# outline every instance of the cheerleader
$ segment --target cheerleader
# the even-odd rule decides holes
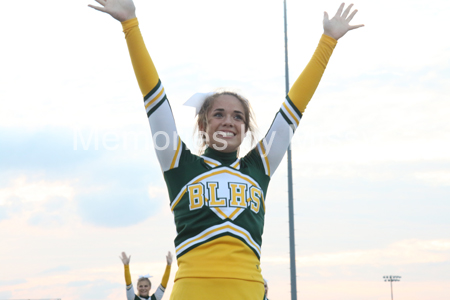
[[[275,116],[271,126],[265,137],[249,152],[238,158],[238,150],[246,133],[253,130],[252,115],[248,100],[240,94],[229,92],[196,94],[187,102],[197,108],[197,130],[202,133],[202,140],[205,150],[200,156],[192,153],[178,135],[175,123],[166,92],[143,41],[132,0],[96,0],[101,6],[89,6],[99,11],[104,12],[121,22],[135,74],[142,94],[155,145],[155,149],[167,187],[177,232],[175,243],[178,268],[171,300],[220,300],[231,299],[264,300],[264,281],[261,274],[260,261],[266,197],[269,182],[283,157],[308,103],[315,91],[338,40],[349,31],[364,25],[348,25],[356,13],[351,4],[344,11],[344,3],[340,6],[335,16],[331,20],[325,12],[323,22],[324,32],[310,61],[292,87],[285,99],[280,99],[280,109],[274,112]],[[153,46],[163,46],[164,41],[151,41]]]
[[[129,265],[131,256],[127,256],[125,252],[122,252],[122,256],[119,257],[122,261],[124,265],[124,271],[126,284],[126,288],[127,300],[161,300],[164,294],[169,279],[172,261],[172,255],[169,251],[166,257],[166,261],[167,263],[163,277],[160,284],[155,292],[150,296],[151,285],[150,276],[148,275],[140,276],[137,282],[137,286],[138,294],[136,295],[132,284]]]

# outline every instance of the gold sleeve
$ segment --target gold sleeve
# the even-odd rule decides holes
[[[169,279],[171,267],[171,265],[166,265],[166,267],[165,272],[162,279],[161,284],[163,287],[164,288],[168,287],[167,286],[168,281]]]
[[[315,51],[311,59],[290,90],[288,96],[302,114],[313,95],[319,83],[334,49],[337,43],[335,39],[323,34]]]
[[[135,18],[122,22],[123,30],[129,51],[130,56],[133,67],[141,92],[144,97],[156,86],[159,80],[159,77],[155,67],[146,47],[139,28],[139,24],[137,18]]]
[[[127,286],[132,284],[130,272],[129,265],[124,265],[124,272],[126,284]]]

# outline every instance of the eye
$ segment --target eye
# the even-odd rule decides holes
[[[241,120],[242,121],[243,120],[243,116],[239,114],[237,114],[237,116],[236,114],[234,118],[237,120]]]
[[[217,117],[221,117],[224,115],[220,112],[217,112],[212,116]]]

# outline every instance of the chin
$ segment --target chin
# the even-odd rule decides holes
[[[228,145],[221,144],[223,145],[217,144],[213,144],[212,147],[213,149],[221,152],[228,153],[236,151],[239,147],[237,147],[234,145],[226,144]]]

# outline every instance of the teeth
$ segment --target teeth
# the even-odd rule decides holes
[[[218,133],[224,136],[229,137],[234,136],[234,133],[230,132],[220,132]]]

